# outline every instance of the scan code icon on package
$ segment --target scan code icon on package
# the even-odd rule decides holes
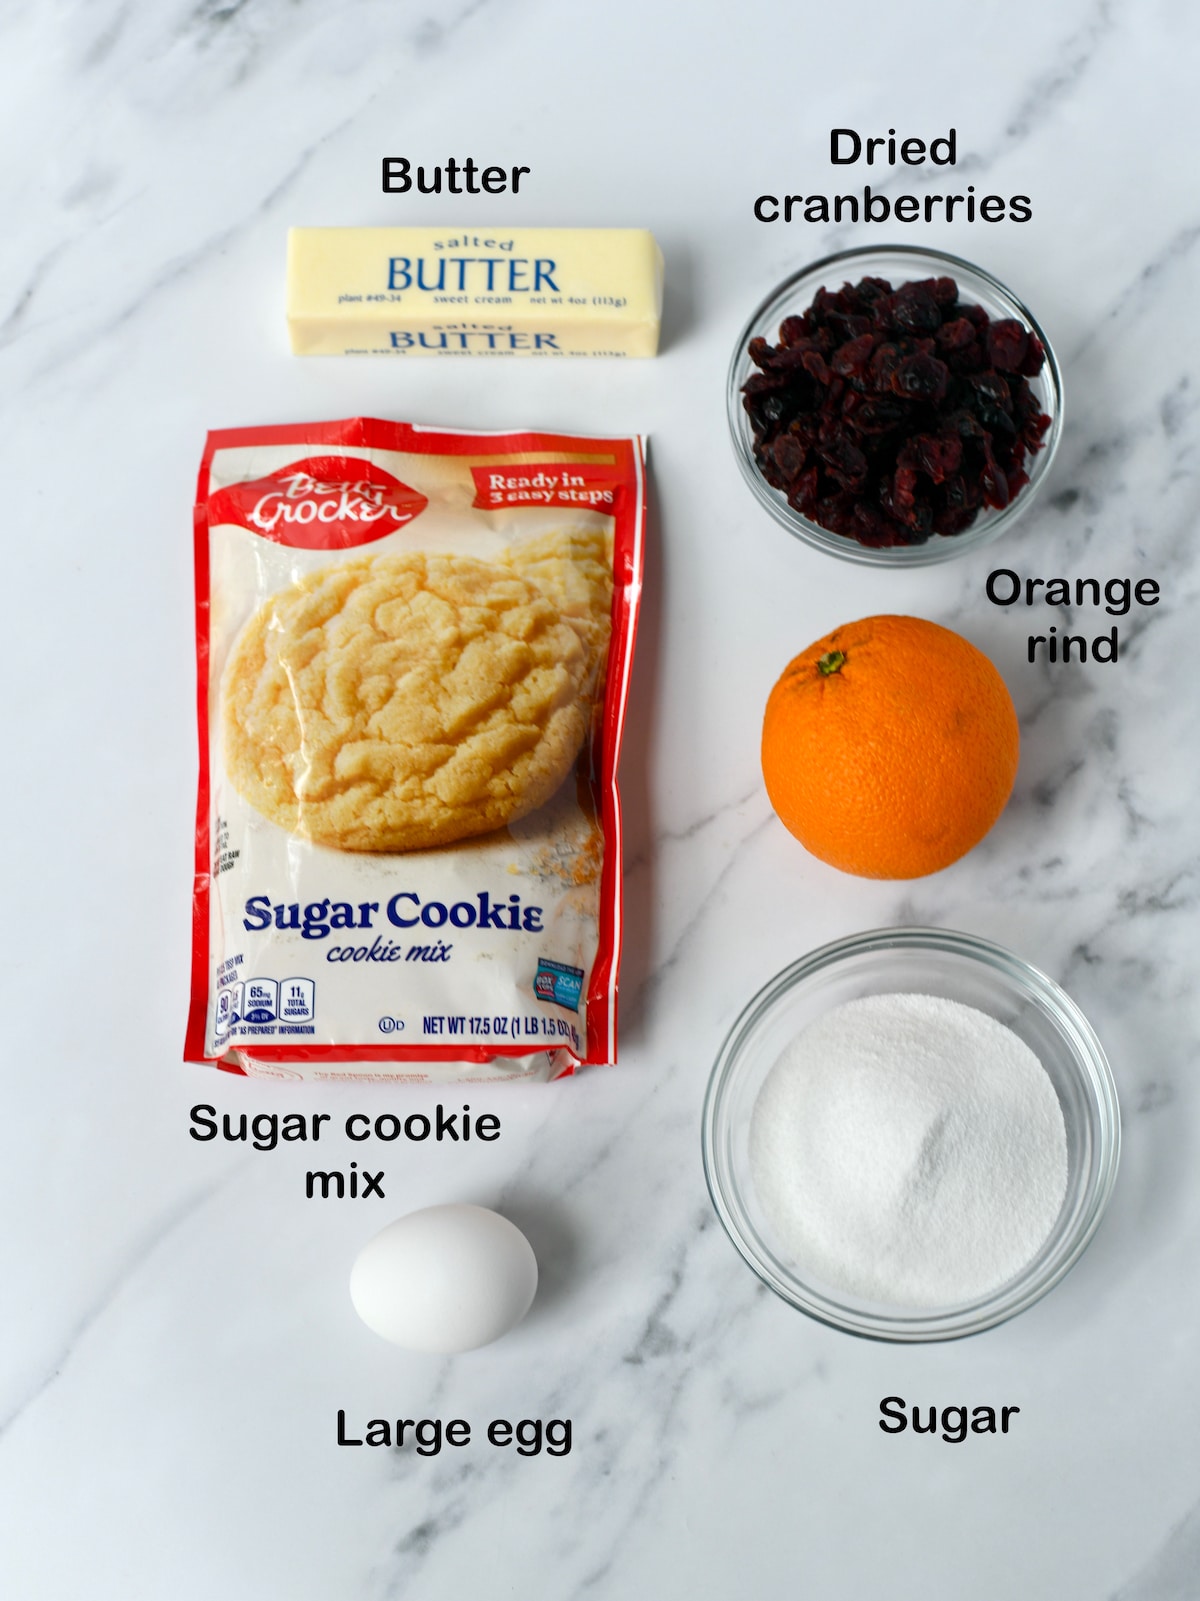
[[[573,1011],[578,1010],[582,987],[583,973],[581,969],[548,959],[541,958],[534,981],[534,990],[539,1000],[555,1003]]]

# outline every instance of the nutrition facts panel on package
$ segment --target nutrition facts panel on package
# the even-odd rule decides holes
[[[218,1036],[226,1035],[239,1024],[273,1028],[285,1033],[289,1026],[312,1024],[315,1018],[315,980],[293,977],[278,981],[267,978],[254,978],[229,984],[217,994],[215,1029]]]

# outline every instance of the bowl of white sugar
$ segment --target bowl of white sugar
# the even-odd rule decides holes
[[[1032,1305],[1066,1274],[1094,1235],[1112,1192],[1119,1158],[1120,1114],[1113,1078],[1100,1043],[1079,1008],[1053,981],[1004,948],[963,933],[904,927],[861,934],[824,947],[781,971],[743,1010],[716,1059],[704,1109],[704,1162],[712,1203],[735,1246],[764,1283],[792,1305],[826,1324],[861,1335],[905,1343],[954,1338],[992,1327]]]

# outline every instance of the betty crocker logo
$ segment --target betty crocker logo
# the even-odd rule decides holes
[[[262,478],[230,485],[210,497],[208,513],[209,526],[234,523],[281,544],[303,549],[345,549],[374,542],[412,521],[429,504],[426,497],[373,462],[357,457],[313,456],[287,465]]]

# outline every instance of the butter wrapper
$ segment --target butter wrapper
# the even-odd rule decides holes
[[[287,316],[292,352],[301,355],[484,355],[650,357],[658,352],[664,259],[651,233],[637,229],[291,228],[288,241]]]

